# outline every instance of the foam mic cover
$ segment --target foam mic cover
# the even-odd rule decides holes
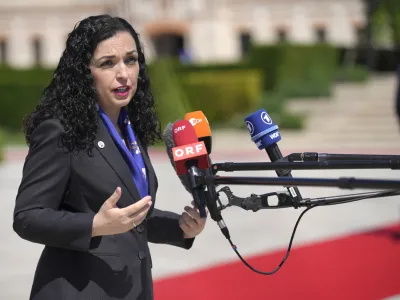
[[[175,143],[174,143],[172,131],[173,125],[172,123],[168,123],[163,132],[163,140],[169,160],[175,171],[176,171],[175,163],[173,157],[172,150],[175,146]],[[179,175],[178,173],[178,177],[183,185],[187,192],[191,193],[191,189],[189,181],[187,174]]]
[[[204,142],[198,140],[196,133],[193,127],[188,120],[180,120],[175,122],[172,129],[175,146],[172,150],[173,158],[175,163],[176,171],[178,175],[185,174],[188,172],[188,168],[195,166],[201,170],[205,170],[210,167],[209,163],[208,156]]]
[[[185,120],[189,121],[195,130],[197,137],[199,141],[203,141],[205,143],[208,154],[210,154],[212,149],[212,140],[211,135],[212,137],[211,129],[208,121],[206,117],[202,111],[193,111],[195,112],[186,113],[184,117]]]

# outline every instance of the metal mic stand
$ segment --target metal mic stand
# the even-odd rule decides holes
[[[370,161],[366,160],[352,161],[325,161],[306,161],[296,162],[292,161],[288,162],[284,161],[274,162],[240,162],[236,163],[232,162],[216,163],[212,165],[213,174],[222,171],[226,172],[243,171],[255,171],[278,170],[308,170],[331,169],[389,169],[396,170],[400,169],[400,160],[380,160]]]
[[[327,153],[307,152],[301,153],[292,153],[283,158],[293,162],[296,161],[384,161],[382,160],[390,161],[388,160],[395,161],[400,161],[400,155],[386,155],[364,154],[331,154]]]
[[[220,210],[226,209],[227,207],[236,206],[243,208],[245,210],[251,210],[255,212],[261,209],[274,209],[294,207],[291,197],[287,192],[273,192],[260,195],[252,194],[249,197],[243,198],[238,197],[233,194],[229,187],[223,187],[217,193],[225,193],[228,199],[228,204],[222,206]],[[298,204],[301,207],[320,206],[347,203],[367,199],[400,195],[400,191],[396,190],[387,190],[389,191],[372,192],[352,194],[327,197],[311,198],[302,199]],[[270,198],[277,198],[277,203],[271,203],[274,201]]]
[[[319,186],[334,187],[349,189],[359,188],[372,189],[387,189],[387,190],[355,194],[303,199],[295,202],[288,192],[276,192],[259,195],[253,194],[245,198],[236,197],[227,186],[220,189],[217,193],[225,193],[228,199],[228,204],[224,205],[220,203],[219,211],[231,206],[237,206],[247,210],[257,211],[261,209],[293,208],[307,207],[300,215],[293,230],[286,255],[275,269],[269,272],[264,272],[254,268],[244,260],[229,237],[228,240],[232,248],[244,264],[254,272],[264,275],[272,275],[280,269],[288,257],[297,227],[302,217],[306,212],[314,207],[347,203],[367,199],[400,195],[400,181],[391,180],[357,179],[353,177],[344,177],[336,179],[294,178],[232,177],[225,177],[215,176],[218,171],[246,171],[279,170],[334,169],[400,169],[400,156],[374,155],[358,155],[315,153],[307,152],[305,153],[294,153],[276,162],[270,163],[236,163],[230,162],[211,165],[213,174],[202,178],[206,182],[216,185],[225,184],[250,185],[308,186],[313,187]],[[276,197],[275,204],[272,199]]]
[[[223,177],[217,176],[213,178],[214,185],[220,185],[224,184],[229,185],[247,185],[288,186],[331,187],[337,187],[343,189],[353,189],[357,188],[368,189],[390,189],[395,190],[400,189],[400,181],[396,180],[392,180],[360,179],[352,177],[341,177],[337,179],[323,178],[278,178],[256,177]]]

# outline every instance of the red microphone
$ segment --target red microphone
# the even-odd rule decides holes
[[[173,157],[177,174],[180,175],[187,174],[189,168],[193,167],[197,167],[201,170],[205,170],[210,167],[207,150],[205,145],[203,141],[199,142],[195,130],[189,121],[185,120],[180,120],[175,122],[172,129],[173,131],[173,138],[175,146],[172,150]]]
[[[204,218],[207,216],[205,208],[206,207],[205,190],[205,183],[200,182],[206,178],[201,170],[206,170],[210,167],[208,158],[208,154],[204,142],[199,142],[195,130],[189,121],[185,120],[181,120],[174,123],[172,130],[173,130],[173,138],[175,146],[172,151],[176,171],[178,175],[182,175],[187,174],[191,191],[196,207],[199,209],[200,217]]]

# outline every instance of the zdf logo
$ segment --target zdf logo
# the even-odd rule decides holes
[[[191,118],[190,120],[189,118],[189,122],[190,122],[192,126],[194,126],[199,123],[202,122],[202,119]]]

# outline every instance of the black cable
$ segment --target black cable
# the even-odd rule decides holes
[[[326,205],[333,202],[338,203],[344,203],[361,200],[364,199],[369,199],[381,197],[386,197],[400,195],[400,190],[389,190],[387,191],[373,192],[353,194],[347,195],[339,195],[339,196],[308,199],[303,199],[302,203],[299,204],[302,206],[306,206],[306,207],[317,204],[322,205],[320,206]]]
[[[236,253],[242,262],[249,268],[253,271],[259,274],[264,275],[271,275],[275,273],[280,269],[287,259],[290,253],[291,248],[294,236],[298,226],[299,222],[304,214],[311,209],[320,205],[313,205],[304,210],[300,215],[295,225],[289,244],[286,255],[278,266],[277,268],[270,272],[263,272],[256,269],[246,262],[239,253],[236,246],[232,243],[231,239],[227,239]]]
[[[232,248],[236,253],[242,262],[249,268],[253,271],[259,274],[264,275],[272,275],[278,271],[283,265],[286,261],[290,253],[294,237],[295,234],[299,223],[304,214],[311,209],[318,206],[322,206],[335,205],[344,203],[348,203],[361,200],[370,198],[370,196],[361,196],[359,197],[354,199],[343,201],[337,200],[339,201],[328,203],[323,205],[317,204],[309,206],[309,207],[302,212],[297,220],[292,233],[287,251],[285,256],[282,260],[281,262],[273,271],[269,272],[263,272],[256,269],[251,266],[239,253],[236,245],[234,245],[230,238],[227,238]],[[395,191],[391,192],[383,191],[385,192],[377,193],[386,196],[392,194],[390,193],[395,193]]]
[[[369,195],[371,196],[365,195],[367,196],[361,196],[353,199],[345,200],[339,200],[328,203],[321,205],[321,204],[318,206],[338,205],[336,204],[348,203],[357,201],[361,200],[370,199],[378,197],[386,197],[391,196],[398,195],[398,191],[384,191],[377,193],[374,195]]]

